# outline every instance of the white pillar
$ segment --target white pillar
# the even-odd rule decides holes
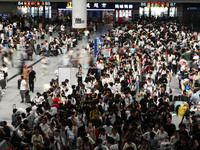
[[[87,28],[87,10],[86,6],[87,0],[72,0],[72,28]]]

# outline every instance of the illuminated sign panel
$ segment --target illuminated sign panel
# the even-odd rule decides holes
[[[176,3],[162,2],[149,2],[145,3],[147,2],[144,2],[140,3],[140,6],[143,7],[176,7]]]
[[[34,7],[45,6],[49,6],[52,4],[50,2],[38,1],[18,1],[18,6],[23,6],[32,7],[30,6]]]
[[[86,6],[88,10],[89,9],[124,9],[122,10],[127,9],[133,9],[134,5],[131,3],[114,3],[98,2],[87,2]],[[68,2],[66,8],[72,8],[72,2]]]

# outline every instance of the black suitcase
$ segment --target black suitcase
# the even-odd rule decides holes
[[[19,78],[18,82],[17,86],[18,84],[18,89],[20,89],[21,83],[21,78],[20,80]]]
[[[6,80],[2,79],[4,80],[0,80],[0,86],[3,88],[1,89],[5,89],[6,85]]]
[[[41,53],[41,49],[36,49],[36,55],[40,55]]]
[[[30,94],[29,94],[25,96],[25,99],[26,103],[31,103],[30,96]]]
[[[40,55],[41,53],[41,49],[39,44],[38,43],[36,50],[36,55]]]
[[[44,34],[42,34],[41,37],[41,39],[44,39]]]

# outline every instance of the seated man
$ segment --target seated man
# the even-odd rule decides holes
[[[0,129],[0,133],[1,139],[0,140],[3,139],[1,140],[5,139],[6,140],[10,138],[11,137],[10,134],[10,129],[7,125],[7,123],[8,122],[4,121],[0,124],[1,125]]]

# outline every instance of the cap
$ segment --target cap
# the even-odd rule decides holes
[[[28,65],[24,64],[23,67],[26,67]]]

